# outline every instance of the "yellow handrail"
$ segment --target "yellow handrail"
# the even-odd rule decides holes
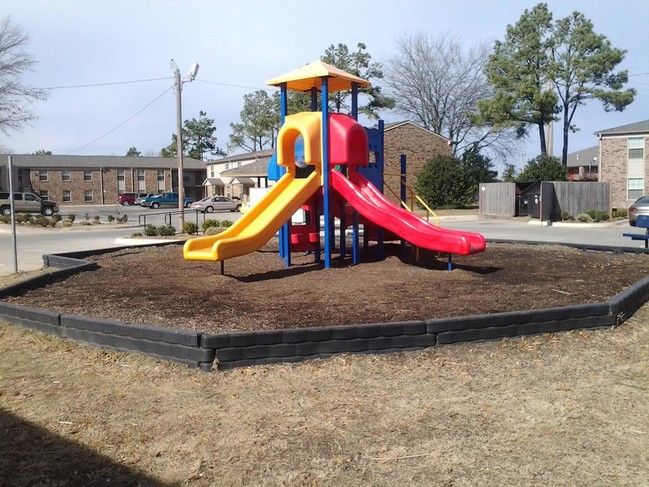
[[[427,212],[426,216],[426,220],[429,221],[429,214],[432,214],[435,220],[435,225],[439,227],[439,219],[436,214],[419,195],[406,184],[406,188],[411,194],[411,202],[413,197],[425,208]],[[404,208],[413,213],[414,213],[414,201],[411,208],[408,204],[400,199],[400,197],[388,186],[384,182],[384,187],[392,194],[394,198],[398,200]],[[386,175],[390,175],[394,176],[395,174],[384,173]],[[401,174],[396,175],[401,177]]]

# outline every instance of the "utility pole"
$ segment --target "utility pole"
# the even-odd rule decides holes
[[[178,202],[179,218],[179,230],[182,234],[185,224],[184,217],[184,181],[183,168],[184,164],[183,157],[182,126],[182,84],[180,71],[172,58],[171,63],[174,69],[176,98],[176,115],[177,137],[178,178],[178,194],[179,198]]]
[[[190,82],[194,80],[197,74],[199,67],[197,63],[192,64],[187,80],[183,81],[181,77],[180,71],[173,58],[170,63],[175,79],[177,118],[177,147],[178,169],[178,192],[179,200],[178,204],[179,214],[179,225],[181,234],[184,230],[185,225],[184,210],[184,199],[185,195],[184,190],[184,182],[183,165],[184,167],[183,154],[182,123],[182,86],[186,81]]]

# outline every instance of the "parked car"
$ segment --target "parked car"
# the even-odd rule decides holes
[[[39,213],[46,216],[50,216],[59,211],[58,203],[51,201],[42,199],[34,193],[28,192],[14,192],[14,208],[15,212],[35,213]],[[0,216],[11,216],[11,209],[9,197],[10,192],[0,192]]]
[[[159,193],[139,193],[137,198],[136,198],[134,203],[135,205],[146,206],[144,202],[146,198],[155,196]]]
[[[215,211],[227,211],[238,212],[241,208],[241,203],[224,196],[209,196],[211,197],[206,197],[196,202],[192,203],[191,209],[197,210],[203,212],[211,213]]]
[[[119,194],[117,200],[121,205],[126,206],[133,204],[135,204],[135,200],[139,194],[130,192],[124,192],[126,193]]]
[[[649,215],[649,195],[645,195],[638,199],[630,206],[628,211],[629,223],[632,226],[636,226],[636,221],[638,216],[643,215]]]
[[[149,197],[145,198],[144,205],[150,208],[155,209],[159,208],[163,206],[174,207],[178,207],[179,203],[179,194],[174,192],[164,192],[166,193],[159,194]],[[189,208],[194,201],[193,199],[188,197],[184,197],[184,207]]]

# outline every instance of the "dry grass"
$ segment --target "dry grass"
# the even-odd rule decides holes
[[[133,354],[96,350],[7,325],[0,325],[0,408],[14,422],[0,429],[0,477],[9,485],[104,485],[109,477],[113,485],[274,486],[539,485],[649,485],[649,306],[620,328],[442,347],[415,353],[375,356],[346,356],[300,364],[247,368],[207,374]]]

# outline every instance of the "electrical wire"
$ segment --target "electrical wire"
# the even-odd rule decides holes
[[[147,79],[126,81],[110,82],[89,84],[75,85],[71,85],[57,86],[41,88],[39,89],[46,90],[67,89],[78,88],[97,87],[129,84],[140,83],[155,81],[164,80],[169,80],[174,78],[172,77],[165,77],[161,78],[153,78]]]
[[[230,87],[239,88],[249,90],[270,90],[270,88],[268,87],[253,87],[241,85],[232,84],[210,81],[206,80],[196,79],[195,82],[197,82],[216,85]]]
[[[171,90],[175,88],[175,83],[173,84],[145,106],[133,115],[126,120],[107,132],[93,140],[82,146],[68,153],[72,154],[80,150],[85,148],[112,133],[140,114],[167,93]]]

